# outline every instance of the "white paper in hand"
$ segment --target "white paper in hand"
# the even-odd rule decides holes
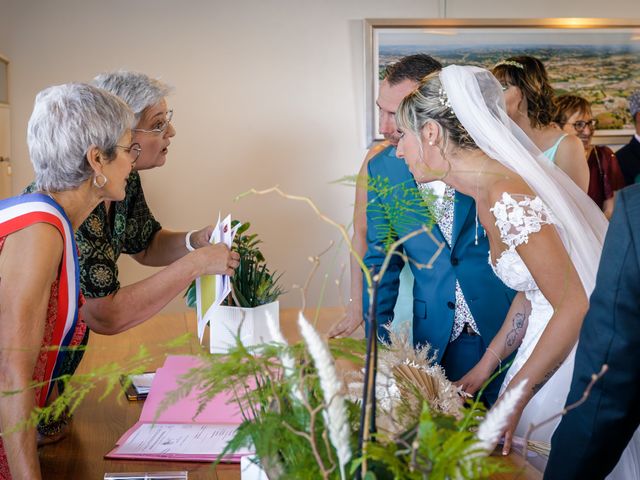
[[[209,320],[211,312],[227,297],[231,290],[231,283],[228,275],[205,275],[196,279],[196,296],[197,328],[198,336],[201,343],[204,334],[204,330]],[[240,225],[239,222],[235,227],[231,228],[231,216],[227,215],[221,222],[219,214],[217,223],[210,239],[210,243],[214,244],[219,243],[225,243],[230,249],[236,232]]]

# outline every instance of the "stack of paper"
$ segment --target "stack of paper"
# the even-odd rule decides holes
[[[198,392],[194,391],[189,396],[178,401],[159,414],[159,406],[168,393],[177,390],[179,377],[185,374],[191,369],[200,365],[198,357],[182,356],[168,356],[163,367],[157,370],[149,395],[146,400],[139,421],[120,438],[116,444],[116,448],[107,454],[105,458],[129,458],[190,461],[212,461],[216,460],[243,420],[231,393],[220,394],[210,401],[201,413],[196,416],[198,405]],[[253,453],[249,450],[244,449],[224,457],[222,461],[239,462],[241,456]]]
[[[131,376],[131,380],[132,384],[135,389],[136,393],[140,394],[144,394],[148,395],[149,391],[150,391],[152,382],[154,378],[155,374],[154,372],[145,373]]]
[[[209,320],[210,313],[227,297],[231,290],[231,284],[229,276],[225,275],[205,275],[196,279],[196,296],[197,328],[198,336],[201,343],[203,336],[205,327]],[[222,242],[230,248],[237,230],[241,225],[240,222],[231,228],[231,218],[229,214],[224,220],[220,221],[220,216],[210,239],[210,243],[214,244]]]

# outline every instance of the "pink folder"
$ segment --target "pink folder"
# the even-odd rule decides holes
[[[116,448],[106,454],[105,458],[121,459],[125,458],[142,459],[147,460],[151,459],[177,461],[199,461],[208,462],[215,461],[221,452],[212,452],[208,454],[174,454],[170,453],[159,455],[124,453],[119,453],[120,446],[143,424],[185,424],[240,425],[243,419],[238,407],[231,393],[223,392],[212,399],[198,416],[194,418],[198,408],[197,391],[192,391],[189,396],[178,401],[158,415],[159,407],[167,393],[177,390],[179,377],[187,373],[190,369],[201,365],[199,357],[187,356],[168,356],[163,367],[157,370],[148,396],[144,404],[139,421],[124,434],[116,443]],[[237,454],[226,455],[221,461],[230,462],[239,462],[241,457],[251,452],[242,452]]]

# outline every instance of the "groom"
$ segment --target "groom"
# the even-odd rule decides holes
[[[603,364],[608,364],[609,370],[594,386],[585,403],[572,410],[563,417],[552,439],[551,452],[544,476],[545,480],[602,479],[611,472],[640,423],[640,184],[619,191],[604,245],[595,287],[590,299],[590,307],[582,327],[575,359],[575,367],[567,405],[580,400],[593,374],[598,372]],[[640,459],[631,459],[629,466],[640,470]],[[615,478],[632,478],[622,473]]]
[[[488,263],[489,244],[481,227],[476,231],[475,205],[471,197],[444,188],[443,182],[432,182],[432,194],[439,198],[439,220],[431,231],[439,243],[444,243],[444,249],[436,256],[438,246],[424,232],[403,243],[399,250],[407,256],[415,279],[413,290],[413,338],[416,345],[428,343],[438,352],[437,360],[445,368],[448,378],[453,381],[458,380],[478,362],[502,324],[509,309],[514,293],[495,276]],[[402,99],[416,87],[424,76],[440,69],[441,65],[431,57],[422,54],[405,57],[387,69],[386,75],[380,86],[377,103],[380,110],[380,130],[390,144],[370,160],[368,166],[368,179],[390,187],[368,191],[367,214],[367,251],[363,261],[367,267],[379,271],[386,255],[383,238],[390,236],[396,239],[421,228],[426,222],[426,212],[419,207],[397,215],[380,215],[382,211],[393,211],[395,205],[405,205],[413,198],[420,197],[414,179],[405,163],[396,156],[396,148],[399,138],[395,121],[395,113]],[[388,335],[382,325],[393,320],[393,311],[398,294],[399,276],[405,262],[400,255],[392,255],[389,267],[379,283],[376,305],[379,336],[384,338]],[[499,377],[486,392],[486,399],[491,403],[496,400],[501,381]],[[366,288],[363,294],[363,311],[367,313],[369,301]],[[426,264],[435,256],[432,268],[420,268],[419,264]]]

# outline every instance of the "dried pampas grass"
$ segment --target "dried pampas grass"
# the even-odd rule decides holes
[[[479,426],[476,436],[480,443],[476,447],[488,454],[492,452],[499,440],[510,416],[514,410],[516,405],[523,395],[527,380],[524,380],[516,386],[507,390],[500,399],[488,412],[484,420]]]
[[[300,332],[306,343],[309,353],[313,360],[317,371],[326,405],[324,418],[329,432],[329,438],[337,453],[340,468],[341,478],[345,478],[345,466],[351,458],[350,437],[350,428],[344,399],[340,392],[342,386],[338,378],[333,359],[327,345],[320,337],[316,331],[300,312],[299,321]]]

